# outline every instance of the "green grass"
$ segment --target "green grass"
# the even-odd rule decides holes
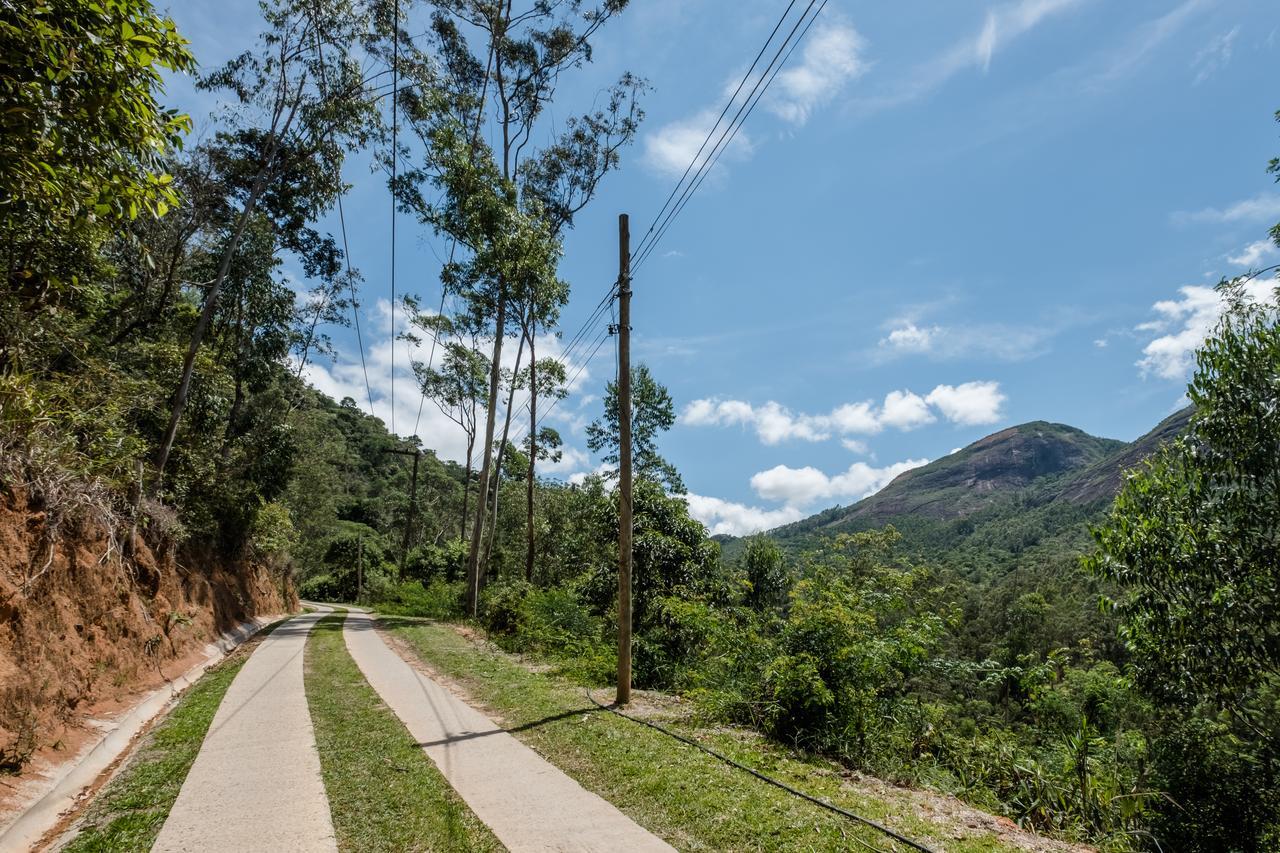
[[[339,849],[352,851],[503,850],[502,846],[459,798],[400,721],[390,711],[371,688],[346,650],[342,635],[343,615],[332,615],[319,620],[306,647],[306,690]]]
[[[515,734],[586,787],[611,801],[639,823],[681,850],[848,850],[858,841],[883,850],[907,850],[885,836],[775,788],[671,738],[594,707],[580,687],[554,675],[532,672],[504,653],[472,643],[445,624],[386,616],[383,623],[408,642],[429,665],[458,683],[474,699],[502,718]],[[873,797],[846,784],[830,763],[794,754],[750,733],[728,728],[700,729],[685,720],[680,730],[718,751],[800,789],[879,822],[937,849],[966,852],[1015,850],[994,835],[960,827],[969,838],[956,838],[956,827],[941,827],[917,817],[906,796]]]
[[[248,647],[242,647],[229,658],[205,673],[185,694],[171,713],[147,736],[119,775],[109,783],[88,808],[77,835],[63,850],[70,851],[148,851],[166,820],[200,748],[225,693],[247,659]],[[257,636],[264,636],[274,628],[274,623]]]

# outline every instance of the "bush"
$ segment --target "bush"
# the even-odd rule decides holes
[[[511,651],[544,655],[558,662],[560,671],[586,683],[608,682],[615,674],[617,658],[611,639],[605,637],[605,621],[591,613],[576,589],[562,586],[538,590],[521,579],[493,584],[482,598],[482,621],[498,644]]]
[[[395,615],[422,617],[443,620],[460,618],[464,612],[464,602],[465,582],[450,582],[438,577],[425,585],[418,580],[408,581],[387,588],[377,603],[380,611]]]

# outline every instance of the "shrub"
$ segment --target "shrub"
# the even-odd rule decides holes
[[[463,604],[465,585],[462,581],[450,582],[438,577],[425,584],[417,580],[407,581],[387,588],[377,603],[380,610],[389,614],[430,618],[443,620],[459,618],[464,612]]]

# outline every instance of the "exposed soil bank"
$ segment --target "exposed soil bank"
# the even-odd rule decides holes
[[[127,709],[139,696],[190,668],[211,641],[247,620],[297,609],[297,599],[287,576],[250,561],[229,562],[214,555],[176,547],[170,538],[144,528],[110,531],[94,523],[63,523],[51,538],[42,507],[19,490],[1,490],[0,495],[0,773],[30,772],[33,765],[56,763],[76,753],[79,744],[92,735],[91,721]],[[16,785],[0,776],[0,812]]]

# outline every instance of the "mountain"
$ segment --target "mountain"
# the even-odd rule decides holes
[[[1082,646],[1106,655],[1120,655],[1114,616],[1098,609],[1098,597],[1107,590],[1080,568],[1079,557],[1093,548],[1089,527],[1104,518],[1125,473],[1187,427],[1190,408],[1172,415],[1147,434],[1130,443],[1095,437],[1073,427],[1038,421],[1001,430],[928,465],[903,473],[878,493],[847,507],[838,506],[768,533],[802,567],[804,553],[823,548],[833,535],[892,525],[902,534],[898,554],[934,567],[936,582],[946,588],[962,613],[949,652],[973,660],[1015,657],[1004,640],[1020,631],[1017,614],[1036,613],[1036,640],[1044,649]],[[721,540],[723,558],[734,561],[745,547],[745,540]]]
[[[1145,457],[1184,429],[1192,411],[1188,407],[1165,419],[1150,432],[1131,443],[1097,437],[1067,425],[1036,421],[1001,430],[931,463],[901,474],[881,491],[850,506],[834,507],[768,533],[788,550],[802,550],[831,535],[893,524],[903,535],[903,548],[920,555],[985,568],[1014,567],[1033,551],[1059,558],[1065,553],[1078,554],[1088,546],[1088,525],[1099,520],[1120,488],[1123,472],[1138,465]],[[724,554],[731,558],[741,549],[738,541],[723,541]]]

